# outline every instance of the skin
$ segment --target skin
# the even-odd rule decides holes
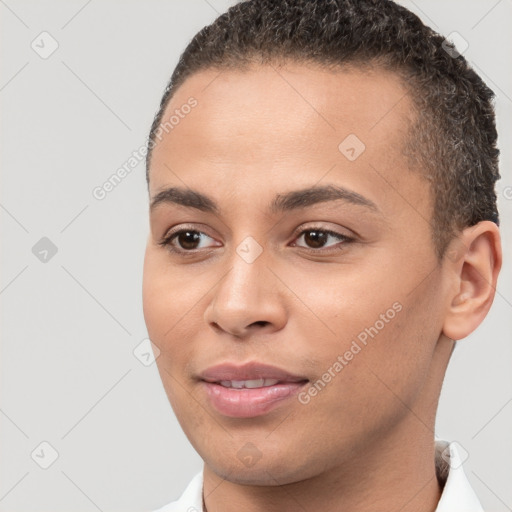
[[[256,65],[245,71],[204,70],[188,78],[169,103],[164,120],[194,96],[199,104],[155,146],[150,169],[149,199],[168,186],[188,187],[209,196],[220,208],[215,214],[171,203],[161,203],[150,212],[150,230],[144,264],[143,305],[149,336],[162,352],[156,362],[166,393],[185,434],[204,461],[204,501],[208,512],[307,510],[342,511],[434,511],[441,494],[434,468],[434,422],[441,385],[454,341],[465,337],[480,324],[492,303],[501,257],[498,228],[491,222],[482,222],[461,232],[448,249],[452,256],[439,261],[431,238],[432,196],[420,173],[410,169],[401,149],[414,111],[402,83],[393,73],[377,69],[345,69],[326,71],[312,65],[289,63],[282,67]],[[316,382],[351,345],[353,340],[398,301],[402,310],[306,405],[294,399],[258,418],[228,418],[213,409],[197,375],[217,363],[259,361],[277,366]],[[268,208],[275,195],[310,186],[332,185],[346,187],[375,203],[375,210],[343,200],[322,202],[298,210],[274,213]],[[158,243],[170,229],[181,226],[203,232],[201,244],[192,256],[174,253]],[[355,161],[348,161],[337,146],[353,132],[367,147]],[[235,250],[250,235],[264,250],[250,265]],[[332,236],[317,246],[306,228],[330,229],[355,240],[346,243]],[[238,455],[250,441],[262,457],[248,468]]]

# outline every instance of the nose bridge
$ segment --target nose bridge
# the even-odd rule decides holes
[[[253,236],[246,236],[233,250],[229,260],[229,266],[230,270],[220,284],[218,291],[218,301],[222,300],[227,302],[231,308],[249,308],[252,302],[257,302],[265,292],[265,287],[269,285],[266,266],[268,263],[268,255],[261,244]]]
[[[275,328],[281,328],[285,320],[285,310],[280,294],[275,293],[275,277],[267,267],[271,259],[271,255],[267,251],[253,236],[246,236],[238,245],[233,248],[227,263],[229,270],[220,281],[214,292],[210,303],[205,313],[205,320],[210,324],[214,323],[225,331],[239,336],[246,332],[251,325],[266,326],[271,325]]]

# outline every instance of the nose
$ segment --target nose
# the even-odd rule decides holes
[[[211,300],[204,313],[204,318],[208,325],[218,333],[226,333],[237,338],[245,339],[257,334],[268,334],[282,329],[286,323],[285,295],[279,282],[274,273],[268,267],[269,260],[263,254],[253,262],[249,263],[242,258],[235,252],[230,261],[230,269],[215,288]]]

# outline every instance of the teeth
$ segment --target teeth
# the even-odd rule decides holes
[[[225,381],[221,381],[220,384],[225,387],[233,388],[237,389],[248,388],[250,389],[255,388],[266,387],[274,385],[278,383],[278,379],[254,379],[252,380],[241,380]]]
[[[264,379],[257,379],[255,380],[249,380],[245,381],[245,387],[248,388],[254,388],[263,387],[264,385]]]

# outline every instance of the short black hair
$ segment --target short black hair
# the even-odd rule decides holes
[[[449,242],[458,231],[486,219],[499,224],[496,200],[495,183],[499,178],[497,136],[493,102],[494,94],[451,43],[427,26],[412,12],[390,0],[247,0],[238,3],[196,34],[183,52],[166,88],[150,131],[146,161],[146,178],[149,185],[149,170],[156,133],[168,104],[174,93],[192,74],[208,69],[245,69],[251,65],[293,62],[318,64],[330,68],[350,65],[375,67],[393,71],[403,79],[415,106],[416,119],[409,129],[403,150],[413,168],[420,169],[423,176],[429,181],[434,200],[434,212],[431,221],[433,238],[438,256],[442,257]]]

